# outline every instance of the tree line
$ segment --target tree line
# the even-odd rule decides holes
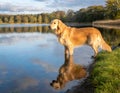
[[[24,14],[14,15],[10,15],[0,14],[0,24],[5,23],[11,23],[9,24],[14,23],[50,23],[51,20],[56,18],[60,19],[65,22],[92,22],[97,20],[112,19],[120,19],[120,0],[106,0],[106,5],[104,6],[101,5],[97,6],[90,6],[86,8],[83,8],[78,11],[68,10],[67,12],[63,11],[57,11],[50,13],[33,14]]]

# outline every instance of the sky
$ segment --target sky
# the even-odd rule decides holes
[[[23,13],[28,14],[33,14],[44,13],[48,13],[59,10],[67,11],[67,10],[71,9],[75,11],[77,11],[82,8],[85,8],[89,6],[96,5],[103,5],[104,7],[105,3],[106,0],[0,0],[0,14],[6,13],[7,14],[22,14],[20,13],[25,14]]]

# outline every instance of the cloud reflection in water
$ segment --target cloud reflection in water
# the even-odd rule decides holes
[[[49,33],[45,34],[36,32],[32,33],[8,33],[0,34],[0,92],[3,93],[13,93],[11,92],[20,93],[64,93],[64,91],[63,90],[57,91],[52,88],[49,84],[58,74],[58,72],[57,74],[59,68],[64,62],[64,47],[57,42],[57,39],[55,35]],[[85,58],[89,60],[89,57],[84,55],[85,53],[83,55],[82,51],[80,51],[76,50],[74,57],[75,58],[75,62],[78,62],[80,65],[82,61],[82,64],[89,65],[88,61],[86,60],[83,61],[82,57],[84,56]],[[85,49],[83,46],[81,50],[83,49],[87,51],[89,49],[85,47]],[[66,66],[66,69],[70,68],[68,67],[70,66]],[[89,55],[92,53],[90,52],[87,54]],[[63,72],[67,74],[64,70]],[[72,86],[74,85],[72,81]],[[76,59],[80,59],[81,60],[76,60]]]

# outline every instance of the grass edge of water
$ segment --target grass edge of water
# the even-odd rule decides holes
[[[91,72],[90,78],[89,78],[91,83],[94,88],[94,92],[97,93],[119,93],[120,91],[120,48],[119,48],[115,50],[110,53],[108,52],[103,52],[99,53],[95,61],[95,63],[93,67],[93,70]]]

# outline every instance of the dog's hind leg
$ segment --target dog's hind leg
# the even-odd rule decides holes
[[[91,43],[91,46],[94,51],[94,56],[91,57],[94,58],[97,56],[98,52],[99,43],[97,39],[95,40],[93,40],[95,41]]]
[[[98,46],[94,44],[91,46],[94,51],[94,56],[91,57],[94,58],[97,56],[98,52]]]
[[[100,39],[98,35],[94,34],[94,35],[88,37],[89,40],[88,43],[90,45],[94,51],[94,56],[91,57],[94,58],[97,56],[98,52],[98,48],[100,43]]]

